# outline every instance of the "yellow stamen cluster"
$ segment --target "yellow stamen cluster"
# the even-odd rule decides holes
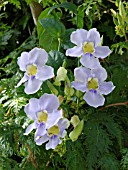
[[[48,114],[46,110],[42,111],[37,113],[38,120],[39,122],[43,122],[46,123],[48,116]]]
[[[37,71],[37,69],[36,65],[32,64],[31,65],[27,65],[26,71],[27,69],[27,73],[29,76],[33,76],[36,75]]]
[[[98,79],[96,78],[89,78],[88,81],[88,88],[89,90],[94,89],[95,91],[98,87]]]
[[[52,126],[52,127],[48,129],[48,132],[49,136],[56,135],[58,135],[60,131],[59,127],[57,126],[59,125],[56,125]]]
[[[91,53],[91,55],[94,51],[94,43],[92,42],[84,42],[83,49],[84,53],[86,54],[87,53]]]

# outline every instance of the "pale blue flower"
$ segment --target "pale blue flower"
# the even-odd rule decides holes
[[[91,69],[99,67],[100,65],[98,58],[104,58],[108,56],[111,52],[109,48],[110,47],[104,46],[99,46],[100,42],[100,35],[96,28],[93,28],[88,31],[83,29],[77,29],[76,31],[72,32],[70,39],[72,43],[73,43],[78,46],[76,46],[67,50],[66,53],[67,56],[75,57],[79,57],[82,56],[82,58],[80,60],[81,64],[86,67]]]
[[[83,98],[87,103],[87,104],[96,108],[96,107],[104,105],[105,99],[103,96],[103,95],[107,95],[113,91],[115,87],[111,81],[107,82],[105,82],[106,78],[107,78],[107,74],[106,70],[102,67],[101,66],[96,69],[93,69],[91,70],[84,67],[81,67],[75,68],[74,72],[75,78],[75,82],[74,80],[71,84],[74,88],[83,92],[86,92],[83,97]]]
[[[35,93],[39,90],[41,85],[42,85],[43,81],[44,81],[53,77],[54,77],[54,71],[52,67],[50,66],[45,65],[48,59],[48,55],[46,51],[43,49],[35,47],[34,49],[33,49],[29,52],[23,52],[21,53],[21,57],[18,58],[18,62],[17,62],[20,68],[20,70],[25,72],[24,75],[24,76],[17,85],[16,87],[18,87],[23,83],[25,83],[25,90],[24,90],[26,94],[31,94]]]
[[[28,126],[26,130],[25,135],[27,135],[34,129],[36,129],[35,135],[36,139],[38,136],[42,136],[42,135],[46,134],[47,131],[46,130],[57,124],[60,119],[63,118],[62,114],[62,110],[58,110],[59,104],[60,106],[58,98],[54,95],[52,94],[48,94],[44,93],[39,99],[33,98],[30,99],[28,104],[25,106],[24,110],[27,115],[30,119],[34,120],[34,122]]]
[[[66,129],[69,121],[65,118],[63,118],[62,114],[62,110],[58,110],[59,104],[60,106],[58,98],[55,95],[51,94],[43,94],[39,99],[33,98],[30,99],[28,104],[26,105],[24,110],[27,115],[30,119],[34,120],[34,122],[28,126],[25,133],[23,134],[27,135],[34,129],[36,129],[35,136],[35,141],[37,145],[41,145],[46,142],[48,141],[47,145],[46,143],[46,148],[47,150],[51,148],[51,149],[55,149],[56,146],[62,142],[62,140],[61,139],[65,137],[66,133]]]
[[[61,144],[62,140],[65,136],[67,133],[65,129],[68,127],[69,123],[69,121],[65,118],[63,118],[59,120],[57,124],[48,129],[47,128],[47,133],[43,135],[36,137],[35,136],[35,141],[37,145],[41,145],[46,142],[47,142],[46,145],[46,150],[51,149],[55,149],[58,144]]]

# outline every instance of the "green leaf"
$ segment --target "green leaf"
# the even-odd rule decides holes
[[[37,27],[37,31],[39,40],[39,46],[47,51],[53,50],[57,50],[58,48],[58,38],[51,36],[51,35],[48,30],[47,30],[43,27],[42,26],[40,22],[40,20],[46,18],[46,17],[53,18],[53,16],[49,14],[48,13],[48,12],[50,8],[46,8],[40,15],[38,19]]]
[[[117,12],[117,17],[119,25],[124,25],[124,20],[122,20],[122,18],[120,14],[118,13]]]
[[[57,51],[53,51],[53,50],[49,52],[49,55],[47,63],[48,65],[54,67],[55,71],[56,73],[58,69],[61,65],[62,66],[64,59],[66,59],[66,58],[63,53]]]
[[[41,36],[42,32],[44,32],[45,29],[43,28],[39,21],[39,20],[47,17],[48,16],[48,12],[50,8],[47,8],[43,11],[42,11],[38,18],[37,27],[38,38],[40,39],[40,34]],[[50,18],[52,18],[52,15],[49,15]]]
[[[69,10],[70,11],[71,11],[76,14],[77,12],[77,6],[70,2],[65,2],[65,3],[54,6],[49,10],[49,13],[51,13],[54,9],[62,7],[63,8],[65,8]]]
[[[52,93],[56,95],[57,96],[58,95],[58,91],[49,80],[48,82],[47,80],[47,84]]]
[[[83,6],[79,6],[81,7],[78,7],[77,22],[77,27],[79,28],[83,28],[84,24],[84,20],[85,12],[84,13],[85,7]]]
[[[86,160],[86,149],[82,142],[81,143],[78,139],[76,142],[72,142],[71,140],[67,141],[66,140],[67,149],[66,156],[65,154],[66,158],[65,156],[66,160],[66,168],[64,169],[71,170],[78,170],[78,167],[81,170],[89,170],[87,169],[86,168],[87,165],[86,164],[85,158]]]
[[[21,9],[21,5],[20,1],[16,0],[10,0],[8,1],[14,5],[16,5],[17,8]]]
[[[116,158],[114,154],[106,154],[102,156],[99,161],[99,165],[101,166],[101,170],[110,170],[108,169],[115,170],[119,170],[119,162]]]
[[[69,135],[70,138],[73,142],[77,140],[83,129],[84,123],[84,122],[82,119],[80,122]]]
[[[122,18],[125,18],[126,16],[126,12],[123,4],[120,0],[119,7],[119,13]]]
[[[77,29],[71,28],[69,29],[67,29],[64,36],[62,37],[61,42],[62,46],[66,51],[68,48],[72,48],[73,46],[73,45],[70,40],[70,36],[72,32],[76,30]]]
[[[57,50],[58,48],[58,40],[50,35],[48,31],[46,29],[45,31],[41,33],[39,39],[39,43],[40,47],[46,50],[47,52],[51,50]]]
[[[128,164],[128,148],[123,148],[121,151],[122,155],[121,164],[121,166],[123,170],[127,170]]]
[[[46,29],[49,34],[50,35],[55,38],[58,38],[64,35],[66,30],[64,24],[59,21],[55,19],[51,18],[43,18],[45,19],[40,19],[40,24]]]

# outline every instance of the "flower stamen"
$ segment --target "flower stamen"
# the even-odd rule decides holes
[[[56,125],[52,126],[52,127],[48,129],[48,134],[50,137],[54,135],[57,135],[57,137],[60,131],[59,127],[57,126],[59,125]]]
[[[93,90],[91,89],[96,90],[98,88],[99,84],[98,83],[98,79],[96,78],[89,78],[88,81],[88,85],[87,85],[89,90]]]
[[[37,69],[36,65],[32,64],[31,65],[27,65],[26,71],[27,69],[27,73],[29,76],[33,76],[36,75],[37,71]]]
[[[44,110],[42,111],[37,113],[38,120],[39,124],[41,122],[47,123],[46,122],[48,118],[48,114],[46,110]]]
[[[84,53],[86,54],[87,53],[91,53],[91,55],[94,51],[94,43],[92,42],[84,42],[83,49]]]

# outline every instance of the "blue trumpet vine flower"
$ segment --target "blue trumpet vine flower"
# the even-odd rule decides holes
[[[70,38],[71,42],[75,44],[76,46],[67,50],[66,51],[66,55],[69,56],[74,57],[78,57],[82,56],[80,60],[80,63],[84,66],[88,68],[93,69],[99,67],[100,65],[98,58],[102,58],[102,59],[108,56],[111,52],[108,46],[99,46],[100,42],[100,35],[96,28],[93,28],[88,31],[83,29],[78,29],[71,34]]]
[[[87,103],[89,105],[96,108],[99,106],[100,106],[104,105],[105,99],[103,95],[107,95],[113,91],[115,87],[111,81],[107,82],[105,81],[107,77],[107,73],[105,69],[101,66],[95,69],[91,69],[91,70],[84,67],[81,67],[75,68],[74,72],[75,78],[75,82],[74,80],[71,84],[74,88],[83,92],[86,92],[83,97],[83,98]]]
[[[58,108],[60,104],[58,98],[55,96],[56,95],[44,93],[39,99],[33,98],[30,99],[28,104],[25,106],[24,110],[28,117],[34,121],[33,123],[28,126],[24,134],[27,135],[34,129],[36,129],[35,136],[35,141],[37,145],[40,145],[48,141],[49,141],[46,145],[46,149],[55,149],[56,146],[62,142],[60,138],[64,138],[66,134],[66,132],[65,130],[68,124],[68,120],[65,118],[63,118],[62,112],[63,111],[58,109]]]
[[[18,87],[23,83],[25,83],[25,88],[24,90],[26,94],[31,94],[35,93],[39,90],[41,86],[44,81],[53,77],[54,77],[54,71],[52,67],[50,66],[45,65],[48,59],[48,55],[46,51],[43,49],[35,47],[29,52],[23,52],[21,53],[21,57],[18,58],[18,62],[17,62],[20,68],[20,70],[25,72],[23,77],[17,85],[16,87]]]

